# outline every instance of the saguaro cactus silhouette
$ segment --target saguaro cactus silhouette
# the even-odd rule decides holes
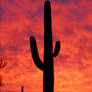
[[[32,37],[34,36],[30,37],[30,43],[32,55],[34,62],[38,68],[42,70],[44,74],[43,75],[43,92],[53,92],[54,90],[54,71],[53,67],[54,69],[53,62],[53,57],[57,56],[60,50],[60,43],[58,40],[56,43],[54,53],[53,51],[52,36],[51,20],[51,8],[50,3],[49,1],[45,1],[44,8],[44,63],[42,63],[40,59],[38,54],[36,42],[34,37]]]

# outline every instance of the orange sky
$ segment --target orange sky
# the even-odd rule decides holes
[[[51,4],[52,6],[52,23],[53,43],[53,48],[56,41],[56,40],[60,40],[61,44],[61,49],[59,55],[54,59],[55,83],[55,87],[54,85],[55,92],[66,92],[67,90],[71,92],[92,92],[92,40],[92,1],[90,0],[52,0]],[[44,22],[43,16],[44,0],[0,0],[0,56],[4,56],[8,58],[7,63],[8,61],[7,67],[1,70],[0,71],[0,75],[4,76],[3,77],[3,82],[5,85],[14,84],[23,85],[31,89],[31,92],[42,92],[43,78],[43,72],[38,69],[34,63],[31,55],[30,50],[29,37],[31,36],[35,36],[39,53],[41,60],[43,60],[43,53],[44,48],[43,45],[44,35],[43,20]]]

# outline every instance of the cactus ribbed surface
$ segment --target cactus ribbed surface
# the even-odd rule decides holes
[[[43,92],[54,92],[54,68],[53,61],[53,57],[56,57],[58,54],[60,50],[60,43],[58,40],[56,43],[54,53],[53,50],[53,45],[52,34],[51,19],[51,8],[50,3],[49,1],[45,1],[44,8],[44,63],[42,63],[39,57],[39,56],[38,52],[35,38],[33,37],[34,36],[30,37],[30,43],[32,55],[34,62],[38,68],[42,70],[43,72]]]

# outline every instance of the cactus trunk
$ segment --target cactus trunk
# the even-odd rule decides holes
[[[53,57],[51,56],[52,54],[52,39],[51,24],[51,9],[50,4],[48,1],[46,4],[45,2],[44,9],[44,65],[46,65],[46,67],[44,71],[43,78],[43,92],[53,92],[53,91],[54,87],[53,89],[54,85],[54,79],[53,64]]]
[[[53,61],[53,57],[56,57],[58,54],[60,50],[60,43],[58,40],[56,43],[54,53],[53,51],[53,47],[52,36],[51,21],[51,9],[50,2],[48,1],[46,1],[44,7],[44,63],[42,63],[39,57],[39,56],[36,43],[35,38],[32,36],[30,39],[30,43],[32,55],[34,62],[38,68],[42,70],[43,72],[43,92],[54,92],[54,68]]]

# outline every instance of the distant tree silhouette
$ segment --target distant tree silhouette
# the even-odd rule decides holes
[[[0,69],[4,68],[6,66],[7,62],[6,62],[4,57],[0,57]],[[0,87],[2,84],[2,76],[0,76]]]
[[[44,63],[42,63],[39,57],[37,47],[35,38],[33,37],[34,36],[30,37],[30,43],[32,55],[34,62],[38,68],[42,70],[44,74],[43,75],[43,92],[53,92],[54,90],[54,70],[53,61],[53,57],[56,57],[58,54],[60,50],[60,43],[58,40],[56,43],[54,53],[53,50],[53,44],[52,35],[51,20],[51,9],[50,2],[47,0],[44,5]]]

